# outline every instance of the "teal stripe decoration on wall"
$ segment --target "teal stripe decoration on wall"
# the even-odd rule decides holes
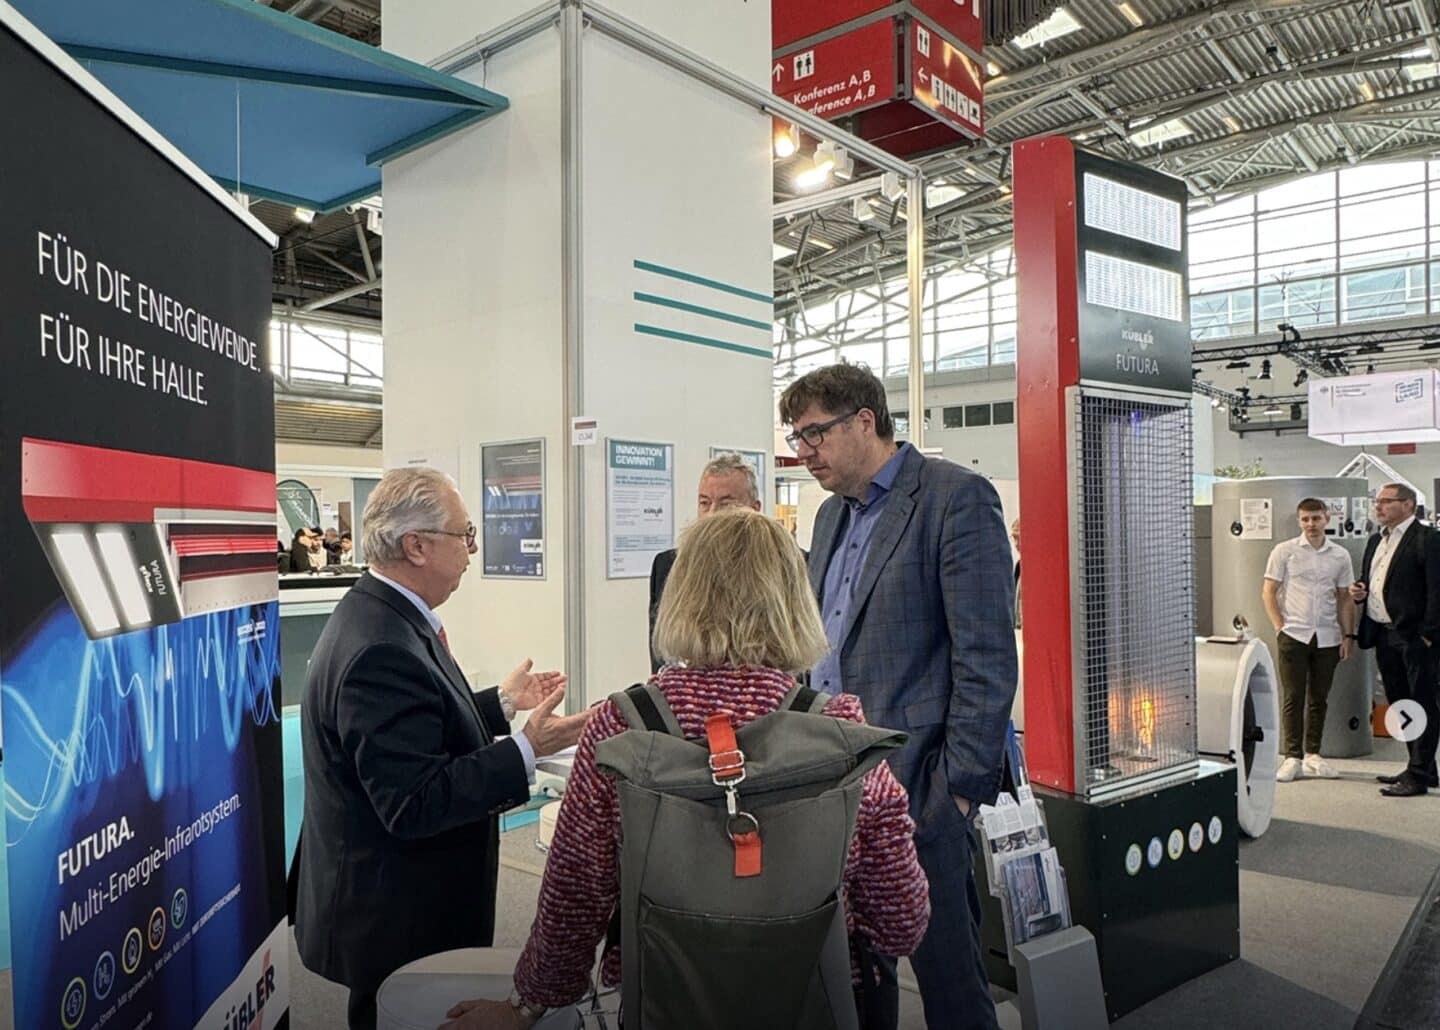
[[[636,291],[633,299],[646,303],[726,321],[735,324],[768,332],[772,331],[772,324],[685,302]]]
[[[641,334],[711,347],[762,358],[769,360],[773,359],[773,349],[752,347],[712,338],[647,325],[635,322],[634,331]]]
[[[709,305],[662,295],[652,290],[664,289],[663,283],[647,279],[648,290],[634,290],[632,299],[653,309],[663,309],[721,322],[766,334],[766,340],[748,344],[636,321],[633,326],[636,333],[653,337],[704,346],[769,360],[773,358],[773,349],[768,340],[774,324],[770,318],[773,308],[773,296],[692,273],[646,261],[635,259],[632,266],[638,271],[697,286],[756,303],[753,313],[738,314]],[[696,298],[695,291],[690,291],[690,297]],[[655,310],[654,315],[658,317],[661,311]]]
[[[768,305],[773,307],[773,297],[769,294],[754,291],[690,273],[637,259],[633,263],[636,269],[713,289]]]

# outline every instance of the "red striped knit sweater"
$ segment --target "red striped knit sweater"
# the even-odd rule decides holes
[[[587,991],[596,949],[603,936],[619,893],[620,818],[616,785],[595,767],[595,744],[629,728],[616,707],[608,699],[597,706],[580,740],[543,877],[535,921],[515,973],[515,985],[524,1001],[552,1007],[576,1003]],[[852,936],[863,936],[877,953],[909,955],[921,940],[929,920],[928,882],[916,856],[906,793],[884,762],[867,774],[844,877],[848,927]],[[794,682],[789,676],[771,669],[692,669],[672,665],[655,677],[687,738],[702,738],[704,718],[722,708],[734,714],[737,727],[776,709]],[[824,714],[863,723],[859,698],[842,694],[828,702]],[[611,948],[602,958],[601,977],[606,986],[619,983],[619,948]]]

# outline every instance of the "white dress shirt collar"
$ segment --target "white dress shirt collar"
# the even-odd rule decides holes
[[[410,601],[418,610],[437,634],[442,630],[442,622],[440,618],[418,595],[408,588],[375,570],[372,566],[368,571],[371,576],[395,590]]]

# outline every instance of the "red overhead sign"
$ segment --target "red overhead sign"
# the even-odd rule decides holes
[[[852,20],[891,6],[891,0],[772,0],[772,48],[778,50],[790,44],[844,24]]]
[[[886,17],[817,45],[774,59],[771,72],[773,92],[782,98],[821,117],[836,118],[884,104],[895,98],[898,80],[894,21]]]
[[[984,5],[982,0],[910,0],[914,9],[955,40],[972,51],[972,56],[977,57],[984,53],[984,24],[983,17]]]
[[[909,26],[910,88],[914,101],[929,110],[944,123],[967,135],[977,138],[983,137],[983,71],[979,63],[922,22],[915,18]]]

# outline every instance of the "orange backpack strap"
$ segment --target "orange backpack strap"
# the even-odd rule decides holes
[[[730,714],[726,712],[717,712],[708,717],[705,724],[709,755],[709,765],[714,783],[725,789],[727,806],[727,832],[735,848],[735,877],[758,876],[761,871],[761,844],[758,821],[752,814],[739,810],[737,787],[745,778],[745,756],[739,748]]]

